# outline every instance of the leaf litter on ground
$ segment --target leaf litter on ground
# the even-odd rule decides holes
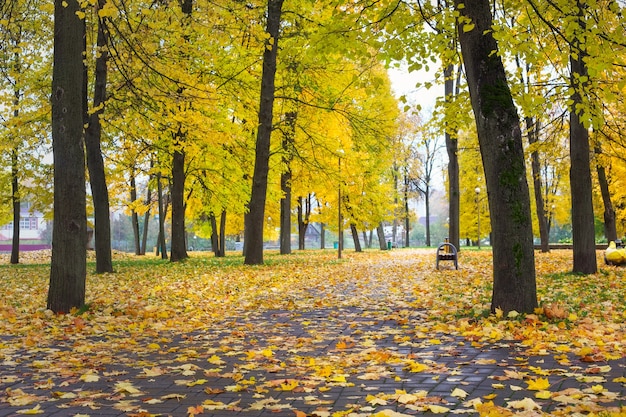
[[[266,266],[243,266],[240,255],[220,259],[198,253],[182,264],[116,253],[115,273],[87,276],[87,308],[60,317],[45,309],[49,269],[49,254],[29,254],[25,265],[1,265],[0,296],[0,408],[13,406],[18,414],[43,414],[48,407],[89,410],[109,407],[127,416],[158,415],[168,402],[182,403],[188,416],[216,410],[262,410],[319,416],[411,415],[417,412],[492,415],[624,415],[626,396],[626,318],[624,269],[602,265],[598,274],[586,276],[571,275],[571,251],[556,251],[536,255],[539,308],[532,314],[489,314],[491,290],[491,256],[489,251],[461,251],[460,270],[434,268],[434,250],[407,250],[351,252],[340,262],[332,251],[305,251],[289,256],[268,253]],[[496,369],[478,390],[473,379],[481,366]],[[159,381],[168,378],[173,383],[167,392],[160,389]]]

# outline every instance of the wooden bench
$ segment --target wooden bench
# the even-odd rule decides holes
[[[457,250],[455,246],[447,241],[447,238],[445,243],[440,244],[437,249],[436,258],[436,268],[439,269],[439,261],[453,261],[456,270],[458,270],[458,261]]]

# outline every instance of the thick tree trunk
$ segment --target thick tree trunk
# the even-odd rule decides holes
[[[283,195],[280,201],[280,254],[291,254],[291,185],[292,173],[290,165],[293,158],[294,147],[295,127],[297,112],[287,112],[285,115],[285,131],[282,142],[282,156],[283,170],[281,174],[281,190]]]
[[[268,35],[263,55],[263,65],[259,112],[259,118],[255,154],[255,162],[251,195],[248,214],[245,218],[245,232],[244,263],[248,265],[263,264],[263,231],[265,219],[265,213],[266,195],[269,169],[270,141],[272,128],[273,110],[275,90],[275,80],[279,34],[283,0],[268,0],[267,21],[266,31]]]
[[[497,45],[491,29],[492,23],[489,0],[455,0],[456,8],[463,20],[459,20],[459,36],[467,77],[472,106],[475,116],[488,193],[488,198],[492,224],[493,266],[494,280],[491,309],[532,313],[537,305],[530,197],[526,177],[520,122],[507,82],[503,64],[497,52]],[[464,21],[472,22],[473,28],[464,27]]]
[[[226,239],[226,226],[227,214],[226,210],[223,210],[220,216],[220,231],[219,235],[220,257],[224,257],[225,255],[226,245],[225,247]]]
[[[381,222],[376,229],[379,243],[379,248],[382,250],[386,250],[388,249],[386,240],[385,239],[383,224]]]
[[[611,200],[611,196],[605,168],[601,163],[597,162],[596,167],[604,208],[604,225],[605,237],[608,242],[617,240],[617,233],[616,226],[615,211]],[[603,152],[599,145],[595,147],[596,158]]]
[[[144,216],[141,247],[140,255],[145,255],[146,253],[147,240],[149,228],[149,222],[151,211],[149,207]],[[150,180],[147,187],[145,204],[148,206],[151,204],[152,197],[150,185]]]
[[[449,206],[448,219],[449,228],[448,232],[449,242],[455,246],[459,251],[460,245],[460,190],[457,131],[453,131],[448,127],[446,127],[445,138],[446,147],[448,158],[448,192]],[[445,81],[444,86],[445,101],[449,104],[453,101],[453,95],[455,94],[454,81],[452,77],[454,69],[454,65],[448,65],[444,70]],[[458,85],[458,77],[457,79],[457,87]]]
[[[583,49],[583,42],[574,37],[570,58],[571,74],[570,82],[574,92],[571,98],[570,121],[570,176],[572,215],[573,265],[573,273],[592,274],[597,273],[597,265],[595,245],[595,226],[593,206],[589,135],[588,129],[584,126],[577,111],[576,106],[581,104],[586,83],[579,80],[588,78],[588,72],[584,59],[586,55]],[[578,20],[582,32],[585,32],[584,11],[582,3],[578,0],[576,4],[579,11]]]
[[[209,214],[209,221],[211,225],[211,244],[213,253],[215,257],[219,257],[221,254],[219,242],[219,232],[217,228],[217,220],[214,213]]]
[[[299,250],[305,250],[305,239],[309,224],[311,212],[311,193],[306,198],[300,197],[298,200],[298,246]]]
[[[157,246],[157,257],[160,253],[162,259],[168,259],[165,238],[165,221],[166,211],[163,193],[163,190],[160,172],[157,176],[157,194],[158,204],[159,226],[159,230]]]
[[[11,150],[11,175],[13,222],[13,226],[12,245],[10,261],[11,264],[19,264],[20,240],[20,230],[21,208],[21,199],[19,193],[19,180],[18,149],[16,147]]]
[[[549,234],[548,221],[544,206],[541,177],[541,166],[538,152],[536,149],[531,152],[531,165],[535,202],[540,234],[541,250],[543,253],[549,252]],[[538,128],[530,117],[525,118],[528,135],[529,145],[534,145],[538,140]]]
[[[186,247],[185,212],[184,194],[185,178],[185,153],[181,148],[174,152],[172,163],[171,201],[172,206],[171,229],[171,238],[170,261],[175,262],[188,258]]]
[[[355,252],[362,252],[362,248],[360,242],[358,231],[355,224],[350,224],[350,229],[352,234],[355,250]]]
[[[52,105],[52,130],[54,173],[54,224],[52,240],[52,256],[50,272],[50,282],[47,299],[47,308],[57,313],[67,313],[73,308],[79,308],[84,305],[86,284],[86,246],[87,234],[86,211],[85,166],[83,118],[83,48],[84,26],[77,14],[80,9],[77,0],[54,0],[54,27],[53,78],[51,99]]]
[[[86,116],[88,123],[85,133],[86,156],[90,182],[92,198],[94,206],[94,222],[96,261],[96,273],[113,272],[111,245],[111,232],[109,199],[103,158],[101,148],[101,118],[103,113],[106,98],[107,68],[108,53],[107,52],[108,34],[104,19],[99,17],[98,22],[97,45],[100,54],[96,57],[95,72],[95,79],[93,101],[93,112]],[[98,7],[101,8],[106,4],[106,0],[98,0]]]
[[[324,223],[320,223],[320,249],[325,249],[325,225]]]
[[[131,221],[133,232],[133,241],[136,255],[141,255],[140,237],[139,218],[137,212],[133,207],[131,215]],[[131,204],[137,200],[137,196],[136,181],[134,172],[131,172],[130,181],[130,198]]]
[[[181,125],[174,136],[174,151],[172,161],[171,198],[172,209],[171,224],[171,237],[170,262],[177,262],[188,258],[186,237],[185,220],[185,207],[184,194],[186,177],[185,168],[185,143],[186,135]],[[185,30],[191,17],[193,9],[193,0],[180,0],[181,11],[184,16],[181,29]],[[189,100],[183,97],[184,88],[180,87],[178,90],[181,100]],[[185,34],[183,39],[188,40]]]

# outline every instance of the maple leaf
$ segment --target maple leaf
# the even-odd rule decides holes
[[[141,394],[141,391],[132,385],[132,383],[128,381],[120,381],[115,384],[115,392],[124,392],[133,395],[137,395]]]
[[[45,411],[40,408],[40,405],[38,405],[31,409],[24,409],[16,411],[17,414],[33,415],[38,414],[43,414],[44,412]]]
[[[188,407],[187,411],[188,417],[192,417],[202,413],[204,412],[204,408],[203,407],[199,405],[200,406],[192,406]]]
[[[548,379],[546,378],[536,378],[538,379],[530,380],[526,381],[528,385],[528,389],[530,390],[534,390],[538,391],[545,390],[550,387],[550,383]]]
[[[539,410],[541,409],[540,405],[536,403],[536,402],[529,398],[524,398],[524,399],[516,401],[509,401],[507,404],[509,407],[517,409],[521,409],[526,411]]]

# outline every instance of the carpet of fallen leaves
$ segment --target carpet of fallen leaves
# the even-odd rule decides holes
[[[571,274],[571,250],[536,255],[539,307],[534,314],[489,314],[491,291],[491,255],[489,251],[461,251],[458,272],[449,264],[436,271],[434,250],[402,250],[349,253],[340,261],[332,251],[304,251],[288,256],[266,253],[266,266],[244,266],[240,255],[217,258],[202,253],[176,264],[154,258],[115,254],[115,273],[87,276],[87,307],[72,314],[57,316],[45,309],[49,270],[49,253],[23,253],[20,266],[7,265],[7,257],[0,257],[0,415],[53,414],[46,410],[81,407],[73,416],[119,415],[137,417],[247,412],[323,417],[362,416],[404,416],[419,413],[443,413],[491,416],[506,415],[626,415],[626,269],[604,264],[598,251],[600,271],[591,277]],[[489,390],[472,392],[472,378],[463,378],[464,366],[502,366],[503,370],[489,375]],[[435,394],[410,378],[423,375],[423,386],[446,379],[451,392]],[[173,387],[156,387],[164,376],[175,377]],[[462,353],[471,348],[480,354],[470,360]],[[172,404],[183,404],[174,414]]]

